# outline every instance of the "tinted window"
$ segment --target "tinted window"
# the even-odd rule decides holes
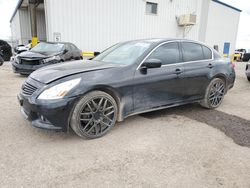
[[[107,62],[107,63],[111,63],[127,65],[134,63],[144,52],[150,48],[151,44],[151,42],[143,41],[129,41],[131,42],[120,43],[106,50],[102,53],[94,58],[93,59],[93,60]]]
[[[202,46],[204,55],[204,59],[212,59],[212,53],[210,49],[204,46]]]
[[[204,59],[203,56],[203,51],[201,45],[199,44],[187,42],[183,42],[182,44],[183,58],[184,62],[191,61],[203,60]]]
[[[69,44],[65,44],[65,48],[70,51],[72,51],[70,45]]]
[[[179,52],[178,43],[174,42],[173,43],[169,43],[162,45],[155,50],[148,58],[149,59],[160,59],[162,62],[162,64],[171,64],[180,62],[180,56]]]
[[[70,44],[72,51],[78,51],[78,49],[74,44]]]

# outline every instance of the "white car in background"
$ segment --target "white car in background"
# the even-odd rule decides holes
[[[19,54],[25,51],[27,51],[31,49],[31,43],[30,43],[26,45],[18,45],[14,50],[16,54]]]

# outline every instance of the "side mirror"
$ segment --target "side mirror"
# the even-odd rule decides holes
[[[162,63],[162,61],[158,59],[150,59],[146,60],[142,65],[142,68],[157,68],[161,67]]]
[[[98,56],[100,53],[101,52],[94,52],[94,56]]]
[[[65,49],[63,50],[63,54],[65,54],[69,51],[66,49]]]

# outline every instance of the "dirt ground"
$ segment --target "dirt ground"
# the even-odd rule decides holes
[[[46,131],[31,127],[29,123],[22,117],[16,96],[25,77],[13,74],[9,63],[5,63],[0,69],[0,187],[126,187],[235,187],[241,187],[250,188],[250,84],[244,74],[245,63],[236,63],[237,80],[234,87],[226,96],[221,106],[216,110],[205,110],[195,104],[145,114],[129,118],[118,124],[106,135],[100,139],[90,140],[81,139],[72,133],[67,134],[59,132]]]

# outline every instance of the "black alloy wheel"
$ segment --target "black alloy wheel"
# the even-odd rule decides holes
[[[224,97],[225,93],[225,83],[222,79],[218,78],[214,78],[210,83],[207,88],[206,91],[205,97],[204,98],[201,102],[201,106],[205,107],[206,108],[217,108],[221,103]]]
[[[100,91],[93,91],[84,96],[78,103],[75,108],[72,117],[71,122],[71,126],[74,131],[78,135],[82,137],[93,138],[97,138],[102,136],[108,132],[112,128],[116,122],[117,116],[117,105],[115,100],[108,94],[104,92]]]

